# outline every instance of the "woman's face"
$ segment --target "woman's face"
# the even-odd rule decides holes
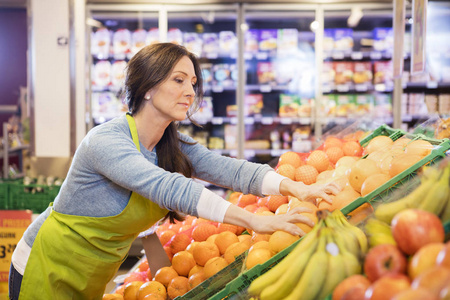
[[[195,95],[194,86],[197,80],[193,63],[186,55],[179,60],[166,80],[158,87],[147,92],[145,97],[150,96],[149,105],[159,114],[165,119],[169,121],[181,121],[185,119],[187,111],[194,101]]]

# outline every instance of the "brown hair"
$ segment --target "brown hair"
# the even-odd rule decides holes
[[[196,125],[195,121],[191,119],[192,114],[197,111],[203,98],[203,94],[202,77],[200,65],[195,55],[188,51],[185,47],[169,43],[159,43],[145,47],[132,57],[127,66],[125,86],[126,99],[130,113],[134,115],[142,108],[145,94],[150,90],[162,84],[170,75],[174,67],[182,57],[187,57],[192,61],[197,79],[194,89],[196,97],[192,106],[187,115],[188,119]],[[158,165],[167,171],[180,173],[187,177],[191,177],[193,169],[191,163],[187,157],[180,149],[179,142],[185,142],[179,139],[176,122],[171,122],[165,131],[161,139],[155,147],[158,159]],[[172,223],[174,218],[178,219],[179,217],[176,213],[170,212],[168,216]]]

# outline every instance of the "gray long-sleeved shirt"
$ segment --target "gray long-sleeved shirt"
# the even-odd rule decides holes
[[[54,209],[60,213],[96,217],[110,216],[119,214],[127,205],[131,192],[136,192],[167,209],[180,211],[197,217],[197,204],[203,189],[203,185],[178,173],[170,173],[157,166],[157,157],[154,149],[151,153],[141,144],[139,152],[133,142],[128,123],[124,115],[92,129],[83,140],[75,153],[72,164],[59,193],[54,202]],[[244,160],[239,160],[222,156],[210,151],[199,144],[190,145],[179,142],[182,150],[189,157],[194,168],[194,177],[247,194],[261,195],[261,187],[264,175],[273,168],[266,165],[255,164]],[[48,208],[29,226],[24,235],[25,242],[31,247],[40,227],[50,213]],[[180,138],[189,142],[195,142],[189,137],[180,133]]]

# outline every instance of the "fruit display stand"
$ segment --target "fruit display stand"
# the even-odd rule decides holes
[[[393,192],[406,184],[410,188],[415,186],[413,179],[416,177],[417,172],[422,166],[435,164],[445,157],[447,152],[450,148],[450,143],[448,139],[444,139],[440,140],[431,138],[418,134],[409,134],[402,130],[396,130],[386,125],[382,125],[360,141],[361,145],[365,146],[374,138],[381,135],[390,137],[394,141],[402,137],[407,137],[413,140],[421,139],[427,141],[433,145],[433,150],[428,155],[388,181],[379,187],[363,197],[358,198],[340,210],[346,215],[352,212],[365,203],[376,204],[380,202],[384,202],[391,198]],[[224,289],[220,291],[209,299],[247,299],[245,291],[253,280],[266,272],[281,261],[287,254],[289,254],[302,239],[300,239],[285,249],[274,256],[263,264],[257,265],[249,270],[245,271],[238,277],[227,284]],[[445,223],[446,232],[448,233],[450,228],[450,222]]]

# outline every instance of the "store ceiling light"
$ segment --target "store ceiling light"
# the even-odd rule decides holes
[[[319,27],[319,22],[317,20],[313,21],[310,25],[310,27],[311,31],[316,32],[316,31]]]
[[[351,9],[351,13],[347,21],[348,26],[351,27],[356,27],[359,23],[364,14],[361,8],[362,7],[354,7]]]

